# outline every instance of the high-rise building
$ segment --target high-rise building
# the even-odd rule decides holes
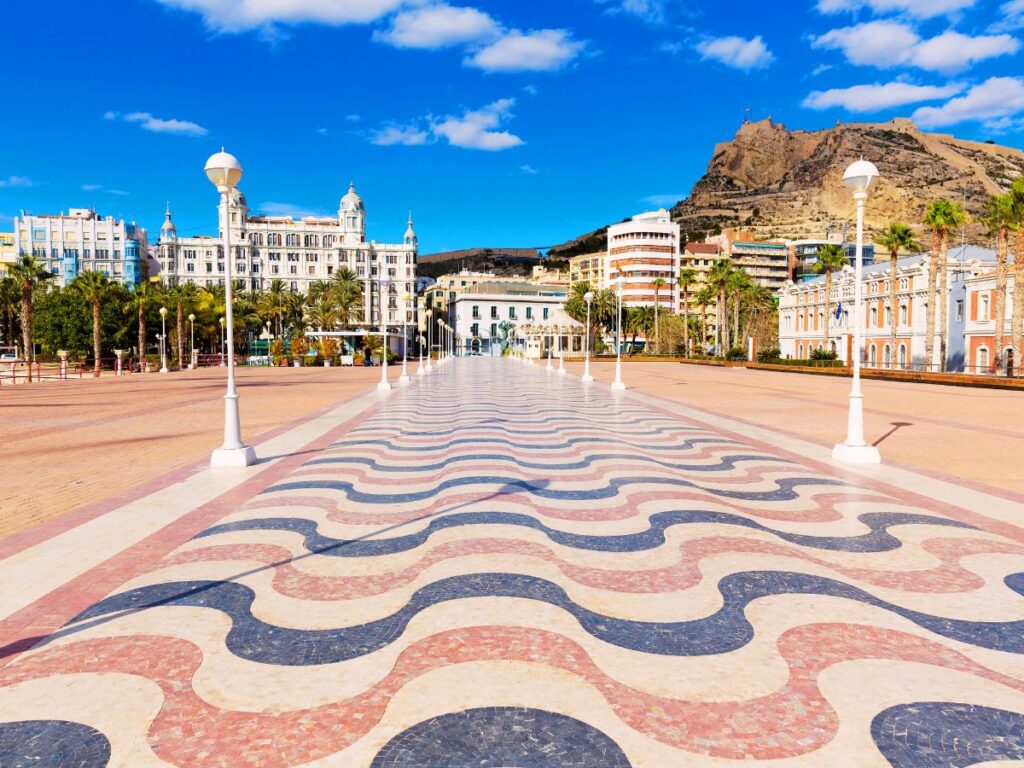
[[[68,212],[57,215],[34,215],[21,212],[21,216],[14,218],[14,248],[17,255],[33,254],[45,268],[56,275],[61,285],[67,285],[83,271],[97,271],[106,274],[113,280],[131,285],[137,284],[149,268],[147,264],[148,245],[146,230],[132,222],[99,215],[92,209],[71,208]]]
[[[386,305],[388,322],[401,324],[403,312],[408,323],[415,321],[416,272],[418,240],[410,213],[402,243],[386,244],[366,239],[366,210],[362,199],[352,184],[340,201],[337,217],[304,217],[298,220],[288,216],[250,215],[244,194],[236,188],[230,195],[227,212],[230,224],[233,278],[237,287],[246,290],[265,290],[277,279],[293,292],[306,292],[316,281],[329,281],[339,269],[351,270],[363,285],[364,307],[363,326],[379,323],[380,279],[385,273],[391,280]],[[216,236],[178,237],[169,204],[156,253],[160,263],[160,277],[168,284],[189,282],[201,286],[224,285],[225,267],[221,232]],[[219,207],[219,221],[223,222],[225,214],[222,203]]]
[[[680,265],[680,228],[666,210],[637,215],[625,222],[610,226],[608,230],[608,257],[607,278],[612,289],[617,290],[617,277],[623,276],[622,301],[624,306],[637,306],[654,305],[656,301],[674,310],[678,308],[678,293],[676,281]],[[665,284],[660,287],[654,282],[660,278]]]

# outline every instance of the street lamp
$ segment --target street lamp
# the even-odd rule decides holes
[[[225,363],[225,357],[224,353],[226,340],[225,327],[226,322],[224,317],[220,317],[219,321],[221,328],[221,339],[222,343],[219,367],[224,367]]]
[[[427,328],[428,332],[427,339],[427,355],[426,370],[429,374],[433,369],[432,358],[432,347],[433,325],[432,316],[433,318],[433,310],[428,308],[425,312],[425,316],[427,321]]]
[[[387,274],[381,268],[380,289],[381,333],[381,381],[376,388],[382,392],[387,392],[391,390],[391,383],[387,379],[387,315],[384,311],[384,302],[389,290],[391,287],[391,276]]]
[[[625,386],[621,377],[622,320],[622,298],[624,283],[623,275],[620,273],[616,279],[617,289],[617,316],[616,339],[616,360],[615,379],[611,385],[612,390],[624,390]]]
[[[196,368],[196,354],[194,338],[194,322],[196,318],[195,313],[190,313],[188,317],[190,324],[190,368]]]
[[[222,446],[214,451],[211,457],[211,467],[244,467],[256,463],[256,454],[252,447],[244,444],[241,438],[238,396],[235,383],[233,330],[233,292],[231,240],[230,235],[230,193],[237,185],[242,175],[242,169],[237,159],[223,150],[208,159],[205,168],[206,175],[220,193],[223,210],[223,245],[225,261],[225,318],[221,318],[227,357],[227,375],[225,403],[224,441]]]
[[[406,384],[409,382],[409,378],[407,364],[407,351],[408,343],[407,322],[409,301],[411,297],[407,292],[403,296],[403,308],[402,325],[403,333],[402,346],[403,350],[402,373],[399,379],[399,383]]]
[[[562,332],[563,328],[560,326],[556,326],[555,328],[557,336],[557,343],[559,355],[559,366],[557,371],[558,375],[563,376],[567,374],[564,366],[564,348],[562,336]]]
[[[584,373],[582,377],[582,382],[592,382],[593,378],[590,372],[590,352],[589,348],[591,315],[591,305],[595,294],[591,291],[587,291],[584,295],[584,299],[587,306],[586,321],[585,354],[585,364]]]
[[[162,326],[161,343],[161,347],[160,351],[161,355],[161,364],[160,373],[168,373],[166,354],[166,318],[168,311],[166,307],[161,307],[159,311],[161,318]]]
[[[551,337],[551,341],[548,346],[548,352],[546,368],[547,372],[553,370],[553,366],[552,362],[553,358],[553,345],[554,337],[553,333],[545,333],[541,338],[545,338],[550,335]],[[553,330],[549,327],[544,329],[545,331],[549,331]]]
[[[880,454],[875,446],[867,445],[864,437],[863,398],[860,382],[862,331],[862,279],[864,210],[869,187],[879,174],[875,165],[862,159],[847,167],[843,177],[843,183],[853,194],[857,210],[856,236],[854,317],[853,378],[849,401],[848,430],[845,442],[836,445],[833,450],[833,459],[850,463],[871,464],[880,463]]]

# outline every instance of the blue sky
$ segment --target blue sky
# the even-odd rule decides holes
[[[334,212],[351,179],[367,202],[371,238],[392,243],[402,236],[407,210],[414,210],[423,252],[474,246],[545,246],[686,195],[709,161],[715,143],[731,138],[748,108],[754,120],[768,115],[792,128],[821,128],[842,120],[878,120],[911,115],[929,129],[1020,147],[1024,135],[1024,0],[730,0],[560,0],[553,2],[402,0],[115,0],[93,3],[44,1],[5,8],[6,118],[0,121],[0,230],[22,209],[44,214],[84,206],[138,221],[156,234],[168,198],[181,234],[214,233],[216,194],[201,172],[207,156],[224,144],[245,166],[242,188],[252,209],[273,213]]]

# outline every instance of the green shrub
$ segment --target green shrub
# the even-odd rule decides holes
[[[830,349],[820,348],[812,351],[810,358],[812,360],[836,360],[838,356],[837,352]]]
[[[730,349],[726,355],[725,359],[729,361],[742,361],[747,360],[747,353],[742,347],[735,347]]]
[[[762,350],[758,352],[756,358],[758,363],[772,363],[778,360],[782,357],[780,349],[776,347]]]

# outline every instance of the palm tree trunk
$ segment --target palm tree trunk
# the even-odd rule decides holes
[[[934,364],[935,318],[935,312],[937,301],[937,277],[936,272],[937,268],[940,239],[939,233],[936,229],[933,233],[933,245],[929,260],[928,271],[928,302],[926,307],[925,332],[925,370],[929,370],[930,365]]]
[[[1001,226],[998,233],[997,244],[997,261],[995,307],[994,349],[994,359],[995,371],[999,374],[1003,369],[1005,364],[1003,350],[1005,343],[1005,324],[1008,272],[1007,263],[1008,241],[1008,227]],[[1015,365],[1019,364],[1015,357]]]
[[[940,290],[939,319],[940,363],[939,368],[940,372],[945,372],[947,365],[948,308],[949,303],[948,288],[948,260],[947,256],[948,242],[948,232],[943,230],[941,240],[941,261],[939,273]]]
[[[1024,228],[1017,229],[1016,244],[1014,258],[1014,273],[1015,281],[1013,299],[1012,327],[1013,361],[1015,373],[1021,370],[1022,364],[1022,341],[1024,341]]]
[[[145,305],[140,301],[138,312],[138,347],[139,373],[145,373],[145,344],[146,334],[145,311]]]
[[[183,357],[183,307],[180,301],[177,305],[176,332],[177,337],[176,342],[179,371],[184,370]]]
[[[659,310],[659,304],[657,292],[656,291],[654,311],[655,333],[655,351],[660,353],[660,328],[658,320]]]
[[[890,368],[895,368],[897,360],[897,334],[898,312],[897,281],[897,252],[894,248],[890,253],[890,327]]]
[[[740,315],[741,295],[738,290],[735,294],[733,302],[733,323],[732,346],[737,346],[741,344],[739,325]]]
[[[94,301],[92,306],[93,324],[93,334],[94,354],[95,358],[94,365],[94,377],[99,377],[101,370],[101,331],[100,327],[101,309],[101,305],[99,301]]]
[[[831,270],[825,270],[826,283],[825,298],[825,310],[823,320],[824,344],[824,348],[828,350],[830,338],[831,304],[831,295],[832,275]]]
[[[688,291],[684,287],[683,292],[683,303],[684,325],[684,356],[688,356],[690,354],[689,337],[689,310]]]
[[[33,380],[32,368],[34,360],[32,325],[32,286],[25,284],[22,288],[22,294],[20,308],[20,319],[22,330],[23,353],[28,365],[28,373],[27,380],[30,384]]]

